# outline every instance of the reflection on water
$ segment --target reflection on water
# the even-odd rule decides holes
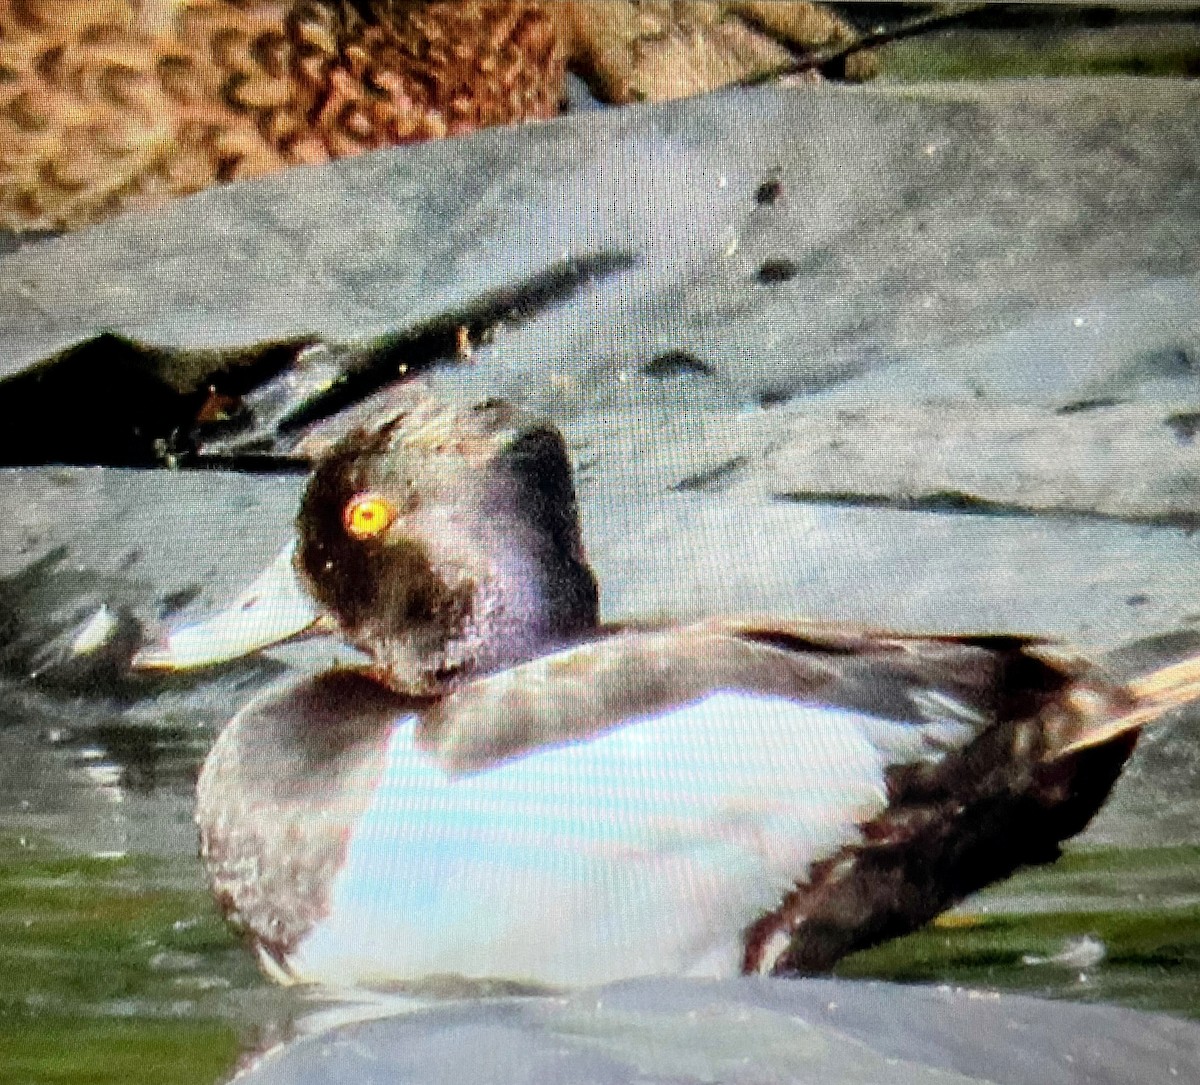
[[[848,959],[837,971],[843,976],[881,976],[909,982],[953,982],[1085,1001],[1121,1003],[1136,1008],[1200,1017],[1200,848],[1191,845],[1150,849],[1116,848],[1082,849],[1069,853],[1053,867],[1029,871],[972,899],[919,933]]]
[[[48,692],[20,682],[0,680],[0,831],[45,837],[82,854],[105,852],[175,855],[194,853],[191,800],[196,769],[208,748],[217,722],[201,714],[167,713],[155,724],[141,718],[143,709],[105,699]]]
[[[127,661],[143,634],[140,622],[164,620],[167,610],[188,601],[182,598],[160,601],[155,612],[147,613],[147,588],[128,578],[122,565],[114,574],[100,574],[75,565],[61,547],[0,581],[0,832],[40,836],[80,854],[125,853],[178,856],[195,854],[191,810],[195,773],[217,730],[239,704],[281,671],[281,665],[265,659],[244,661],[216,672],[179,679],[132,675]],[[70,650],[90,636],[92,651],[80,653]]]
[[[242,1044],[254,1038],[246,1027],[260,999],[258,976],[211,909],[197,874],[181,863],[128,857],[66,855],[47,842],[22,837],[0,839],[0,1017],[0,1079],[15,1081],[214,1081],[232,1067]]]

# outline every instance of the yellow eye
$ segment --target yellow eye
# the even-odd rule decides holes
[[[348,534],[355,539],[362,540],[378,537],[396,520],[396,508],[386,499],[373,493],[365,493],[354,496],[346,505],[343,511],[343,524]]]

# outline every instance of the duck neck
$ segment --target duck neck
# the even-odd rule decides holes
[[[599,597],[597,580],[586,558],[569,458],[562,438],[552,427],[533,425],[521,431],[504,449],[501,476],[508,482],[490,491],[496,500],[485,516],[501,590],[499,596],[511,637],[506,664],[520,663],[594,632],[599,623]]]
[[[488,527],[495,539],[492,583],[476,601],[475,624],[486,633],[480,640],[494,649],[495,656],[481,660],[486,671],[522,663],[590,635],[598,626],[598,583],[584,556],[576,523],[571,530],[549,530],[523,516],[510,525],[499,522]]]

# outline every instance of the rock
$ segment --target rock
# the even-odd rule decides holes
[[[0,260],[0,321],[6,375],[106,330],[154,347],[208,349],[293,339],[359,340],[469,318],[504,301],[516,312],[473,357],[473,382],[568,415],[599,399],[652,399],[657,381],[633,379],[641,364],[667,351],[682,351],[712,366],[717,400],[745,406],[818,392],[899,362],[930,368],[1034,315],[1122,296],[1147,277],[1180,285],[1198,272],[1197,89],[1190,82],[1066,80],[976,87],[755,89],[665,105],[586,114],[467,139],[403,148],[200,194],[159,212],[126,217],[97,229],[24,248]],[[1071,364],[1047,341],[1024,385],[1050,378],[1072,395]],[[1181,315],[1160,328],[1143,321],[1142,351],[1176,345],[1189,326]],[[790,281],[763,283],[757,270],[784,257],[795,267]],[[782,187],[778,201],[760,206],[754,195],[767,178]],[[1164,294],[1157,309],[1181,312]]]
[[[705,424],[703,441],[668,437],[655,460],[674,467],[665,477],[673,490],[735,493],[751,500],[765,491],[771,498],[830,504],[1003,515],[1026,514],[1091,516],[1193,527],[1200,521],[1200,450],[1191,431],[1200,418],[1188,403],[1106,403],[1052,408],[971,401],[891,402],[845,400],[839,406],[794,404],[769,413],[714,418]]]
[[[554,998],[448,1004],[330,1029],[275,1050],[235,1080],[246,1085],[366,1085],[455,1081],[486,1083],[572,1082],[581,1085],[664,1082],[791,1082],[818,1085],[985,1085],[1168,1085],[1200,1076],[1200,1028],[1194,1023],[1106,1007],[1078,1006],[948,988],[904,988],[883,984],[815,980],[707,983],[650,979]]]

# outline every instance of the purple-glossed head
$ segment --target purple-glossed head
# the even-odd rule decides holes
[[[562,436],[548,423],[530,421],[505,402],[493,402],[458,410],[424,398],[395,417],[346,436],[319,462],[298,511],[295,566],[319,605],[332,617],[349,641],[372,655],[380,678],[397,691],[416,695],[437,694],[464,680],[518,663],[580,636],[597,625],[597,584],[583,552],[569,457]]]

